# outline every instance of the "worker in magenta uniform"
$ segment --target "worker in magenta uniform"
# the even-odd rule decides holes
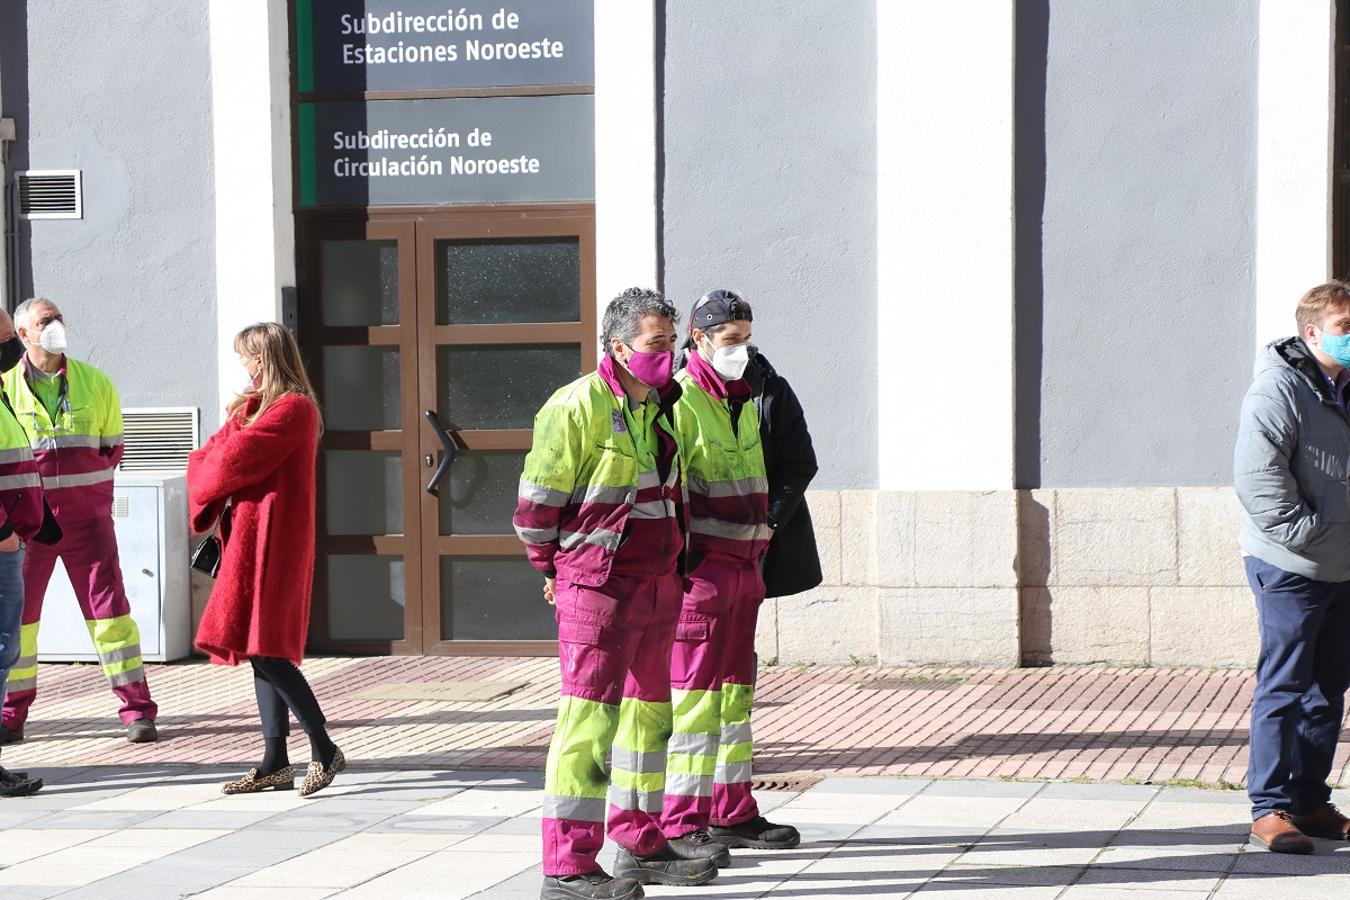
[[[105,674],[121,704],[120,716],[132,744],[156,741],[156,706],[151,698],[142,662],[139,631],[131,616],[120,567],[112,513],[114,471],[123,454],[122,416],[119,398],[109,378],[102,371],[64,355],[67,344],[63,316],[52,301],[40,297],[22,302],[14,312],[15,331],[27,349],[21,363],[3,376],[4,388],[27,435],[38,466],[46,499],[63,533],[56,545],[31,544],[24,560],[25,605],[21,635],[21,658],[10,674],[0,727],[0,745],[22,741],[24,725],[37,692],[37,641],[44,595],[58,559],[64,564]]]
[[[754,644],[758,612],[766,593],[761,567],[769,544],[768,485],[758,417],[744,373],[749,360],[752,314],[750,304],[733,291],[717,290],[702,296],[691,314],[686,367],[676,377],[683,391],[673,413],[685,459],[689,507],[688,575],[672,658],[673,735],[669,746],[663,828],[669,838],[709,839],[731,848],[786,849],[801,841],[797,828],[767,822],[760,814],[750,788],[753,747],[750,719],[756,671]]]
[[[716,877],[722,845],[667,840],[658,822],[664,795],[665,752],[671,729],[670,652],[683,588],[678,566],[683,547],[682,456],[668,412],[680,393],[671,378],[677,314],[656,291],[631,288],[610,302],[602,322],[604,356],[597,370],[558,390],[536,415],[532,448],[525,461],[514,524],[531,562],[545,577],[544,596],[556,608],[562,685],[557,722],[547,758],[543,815],[543,900],[630,900],[643,896],[642,883],[700,885]],[[596,860],[604,840],[607,817],[609,835],[620,848],[613,877]]]
[[[25,543],[35,541],[51,543],[60,538],[60,530],[43,501],[40,477],[26,433],[15,417],[8,399],[0,392],[0,688],[5,684],[9,673],[20,659],[20,636],[24,599],[22,573]],[[0,310],[0,374],[17,366],[24,353],[24,346],[17,337],[9,314]],[[31,778],[24,772],[13,772],[0,767],[0,797],[29,796],[42,788],[43,780]]]

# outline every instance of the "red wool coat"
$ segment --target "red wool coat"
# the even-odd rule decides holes
[[[229,499],[231,511],[223,537],[223,553],[218,576],[196,635],[196,645],[216,662],[233,665],[252,656],[287,658],[298,665],[302,660],[309,620],[315,549],[316,466],[319,414],[311,400],[293,393],[277,400],[251,425],[243,426],[233,417],[201,448],[189,455],[188,484],[191,525],[195,534],[211,530]],[[245,415],[257,408],[251,403]]]

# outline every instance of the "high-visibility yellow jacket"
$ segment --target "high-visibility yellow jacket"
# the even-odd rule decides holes
[[[93,366],[67,358],[57,377],[61,379],[60,394],[54,411],[49,411],[29,385],[29,362],[27,358],[3,376],[3,384],[35,458],[46,499],[58,521],[71,521],[111,514],[114,471],[123,454],[123,420],[119,397],[108,376]]]

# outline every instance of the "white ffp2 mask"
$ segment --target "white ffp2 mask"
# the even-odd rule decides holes
[[[721,376],[729,381],[735,381],[741,378],[749,362],[748,344],[733,345],[715,348],[711,363],[715,371]]]

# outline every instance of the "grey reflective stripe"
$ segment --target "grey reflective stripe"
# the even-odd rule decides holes
[[[631,518],[646,520],[657,520],[674,517],[674,512],[671,504],[664,500],[655,500],[636,504],[632,508],[630,515]]]
[[[715,519],[698,517],[690,519],[690,530],[695,533],[704,534],[734,540],[751,541],[755,540],[761,527],[767,527],[726,522]]]
[[[106,675],[111,686],[116,687],[136,683],[143,682],[145,678],[143,667],[137,667],[129,671]]]
[[[29,656],[21,656],[10,671],[20,670],[26,668],[36,667],[38,664],[38,659],[36,655]]]
[[[667,774],[666,793],[673,796],[696,797],[712,797],[713,785],[713,776],[707,776],[680,774]]]
[[[43,486],[44,481],[37,472],[14,475],[0,476],[0,491],[7,490],[16,490],[28,488],[35,488]]]
[[[604,823],[606,816],[606,798],[591,798],[545,795],[542,811],[543,818],[560,819]]]
[[[12,695],[24,691],[35,690],[36,684],[36,676],[19,679],[9,678],[6,683],[6,693]]]
[[[662,750],[642,752],[615,747],[612,750],[612,767],[632,773],[654,774],[664,772],[666,767],[666,751]]]
[[[634,495],[632,490],[628,487],[619,487],[596,485],[592,485],[584,488],[578,488],[571,496],[572,502],[578,504],[599,503],[619,505],[630,502]]]
[[[671,736],[668,745],[668,752],[700,756],[715,756],[719,745],[719,736],[715,734],[695,733],[676,733]]]
[[[142,652],[139,643],[108,651],[106,654],[100,654],[100,658],[103,665],[107,665],[118,662],[135,658],[140,657]]]
[[[663,811],[665,791],[655,791],[645,792],[613,785],[609,788],[608,802],[621,811],[638,810],[651,813],[657,813]]]
[[[735,784],[749,782],[752,776],[752,766],[749,760],[731,763],[719,763],[716,768],[715,781],[719,784]]]
[[[20,463],[30,461],[34,459],[32,451],[27,448],[15,449],[0,451],[0,465],[6,465]]]
[[[558,540],[560,530],[556,527],[546,528],[524,528],[516,525],[515,530],[519,538],[523,541],[534,544],[545,544]]]
[[[602,529],[598,529],[588,534],[583,534],[575,532],[561,532],[559,544],[562,549],[572,549],[584,543],[600,546],[612,550],[617,550],[622,539],[622,535],[618,532]]]
[[[44,489],[53,489],[90,486],[112,481],[115,477],[112,469],[107,470],[69,475],[61,475],[42,478],[42,485]]]
[[[561,508],[567,505],[569,494],[545,486],[529,482],[522,479],[519,483],[518,494],[519,498],[537,504]]]
[[[41,443],[44,450],[67,448],[78,448],[97,449],[101,446],[99,437],[93,435],[73,434],[62,434],[43,438],[33,444]],[[117,441],[121,442],[120,434]]]
[[[714,498],[744,496],[767,493],[768,487],[766,479],[755,476],[734,480],[711,481],[690,475],[688,481],[690,490],[705,496]]]
[[[98,440],[100,448],[110,448],[124,445],[123,435],[119,433],[115,435],[103,435]]]
[[[751,723],[748,721],[721,726],[721,744],[737,744],[753,741]]]
[[[658,471],[656,469],[640,472],[638,476],[637,486],[639,490],[660,487],[662,483]]]

